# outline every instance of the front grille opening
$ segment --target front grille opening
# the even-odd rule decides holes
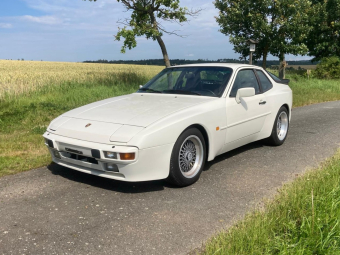
[[[67,152],[61,152],[62,156],[72,159],[93,164],[97,164],[98,166],[98,162],[95,158],[89,157],[88,157],[81,155],[71,153]]]

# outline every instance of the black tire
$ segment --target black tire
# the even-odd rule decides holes
[[[272,131],[271,136],[266,139],[267,144],[274,146],[278,146],[282,145],[285,141],[287,137],[289,129],[289,113],[286,107],[284,106],[282,106],[279,110],[275,119]],[[280,116],[284,115],[285,114],[287,118],[287,130],[284,136],[280,138],[277,129],[278,123]]]
[[[203,169],[205,164],[206,158],[206,146],[204,138],[201,132],[196,128],[189,128],[183,132],[179,137],[176,142],[173,148],[170,161],[170,170],[169,175],[167,179],[168,182],[177,186],[182,187],[188,186],[194,183],[198,180]],[[192,143],[195,147],[195,154],[194,158],[196,163],[197,161],[197,168],[195,162],[194,166],[188,172],[184,173],[181,171],[180,162],[180,151],[181,147],[186,145],[188,143]],[[192,176],[188,176],[192,170],[193,171]],[[192,142],[191,140],[196,141],[197,145]],[[193,157],[190,153],[190,159],[192,159]],[[201,151],[201,144],[203,152]],[[196,156],[199,154],[201,156]],[[186,159],[189,159],[187,156]],[[185,151],[184,149],[181,151]]]

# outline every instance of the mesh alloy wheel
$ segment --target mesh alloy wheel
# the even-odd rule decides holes
[[[191,178],[195,176],[201,168],[203,160],[203,146],[201,140],[196,136],[192,135],[192,136],[187,137],[182,144],[179,153],[178,161],[180,170],[185,177],[187,178]]]
[[[196,182],[199,178],[204,168],[205,163],[206,159],[206,143],[205,138],[202,134],[200,130],[194,127],[190,127],[182,132],[175,143],[172,152],[170,160],[170,168],[169,175],[167,181],[175,185],[180,187],[184,187],[192,184]]]

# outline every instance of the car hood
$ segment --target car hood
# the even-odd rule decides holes
[[[84,140],[104,143],[109,142],[127,142],[135,135],[151,124],[175,112],[203,103],[216,99],[212,97],[208,97],[180,95],[160,94],[135,93],[129,95],[112,98],[97,102],[69,111],[58,118],[50,124],[48,131],[68,137]]]

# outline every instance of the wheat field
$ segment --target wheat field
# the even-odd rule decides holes
[[[45,86],[53,86],[62,84],[66,82],[75,82],[77,83],[92,82],[100,80],[110,76],[120,76],[118,80],[123,80],[125,75],[126,80],[130,82],[131,75],[138,76],[152,77],[163,69],[165,67],[157,66],[127,65],[117,64],[78,63],[64,62],[54,62],[24,61],[0,60],[0,99],[6,96],[14,97],[29,92],[34,91]]]
[[[8,174],[12,174],[46,165],[50,162],[50,157],[44,145],[42,136],[51,120],[67,111],[92,102],[135,92],[139,87],[161,71],[165,67],[159,66],[125,65],[109,64],[53,62],[23,61],[16,61],[0,60],[0,177]]]

